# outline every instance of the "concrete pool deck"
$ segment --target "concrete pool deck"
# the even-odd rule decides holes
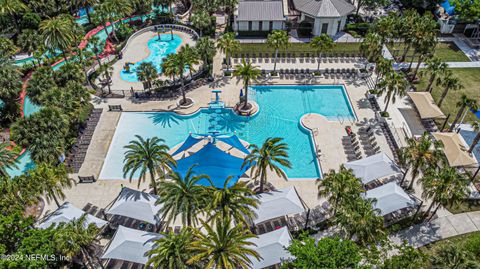
[[[94,133],[92,141],[88,149],[85,160],[78,174],[70,174],[76,181],[78,175],[86,176],[93,175],[98,179],[121,113],[117,112],[108,112],[108,105],[122,105],[123,111],[174,111],[184,114],[190,114],[196,111],[201,107],[206,107],[212,97],[211,90],[216,89],[222,89],[221,97],[230,108],[238,101],[238,96],[241,86],[235,78],[221,78],[207,86],[203,86],[186,94],[196,101],[195,105],[187,109],[176,109],[176,100],[164,101],[148,101],[134,102],[130,99],[102,99],[95,96],[92,101],[95,107],[104,109]],[[341,137],[345,135],[345,128],[348,124],[355,131],[363,125],[373,122],[375,115],[365,97],[367,86],[363,81],[349,79],[345,80],[323,79],[305,81],[273,79],[261,81],[261,84],[273,85],[280,84],[343,84],[349,96],[354,111],[359,121],[354,122],[347,120],[340,122],[327,122],[319,120],[312,116],[306,119],[306,125],[317,129],[313,138],[321,151],[320,163],[324,173],[332,169],[338,170],[339,166],[347,160],[341,145]],[[68,201],[82,209],[88,202],[100,207],[106,207],[114,200],[120,191],[121,185],[137,189],[137,181],[119,180],[99,180],[92,184],[78,184],[72,188],[64,191]],[[317,186],[315,180],[285,180],[270,172],[267,179],[277,188],[282,188],[290,186],[295,186],[300,196],[308,206],[312,208],[324,202],[317,197]],[[376,132],[377,142],[383,152],[392,157],[392,153],[383,135]],[[55,204],[47,203],[43,214],[56,210]],[[140,184],[140,190],[147,190],[148,182]]]

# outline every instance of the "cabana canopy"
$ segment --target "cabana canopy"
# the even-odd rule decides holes
[[[49,228],[52,225],[57,225],[61,223],[67,223],[78,219],[87,213],[68,202],[66,202],[56,210],[47,216],[38,224],[38,228],[43,229]],[[84,225],[86,228],[90,224],[95,224],[99,228],[103,227],[108,222],[98,218],[90,214],[87,214]]]
[[[184,151],[185,151],[192,147],[205,138],[203,137],[195,137],[191,134],[190,134],[185,141],[175,152],[171,154],[172,156]]]
[[[290,244],[292,239],[287,227],[283,227],[279,229],[268,233],[258,235],[258,238],[253,238],[248,241],[255,243],[256,247],[253,248],[261,257],[260,261],[253,257],[248,256],[252,262],[252,268],[255,269],[265,268],[271,266],[282,263],[282,259],[292,258],[292,256],[286,249]]]
[[[165,236],[156,233],[152,233],[129,228],[123,226],[119,226],[105,253],[103,254],[102,259],[115,259],[128,261],[145,265],[149,258],[144,254],[154,247],[154,241]]]
[[[429,92],[408,92],[407,94],[409,95],[416,107],[420,115],[421,119],[422,119],[445,118],[447,118],[446,117],[439,107],[434,102],[433,98]]]
[[[365,198],[372,198],[376,199],[376,203],[373,204],[375,208],[380,209],[382,217],[386,215],[404,208],[411,207],[415,206],[415,201],[399,186],[395,182],[391,182],[386,184],[370,190],[365,193]]]
[[[380,153],[358,160],[346,163],[345,166],[348,169],[352,169],[355,176],[361,179],[363,184],[367,184],[377,179],[389,176],[395,174],[403,173],[402,172],[398,165],[392,160],[384,153]]]
[[[177,166],[172,168],[174,171],[179,173],[182,177],[185,176],[190,167],[194,166],[193,171],[192,169],[194,175],[208,175],[215,187],[219,188],[223,188],[224,184],[228,177],[232,176],[233,177],[229,182],[227,187],[230,187],[235,184],[238,180],[251,166],[246,165],[242,168],[244,160],[240,158],[231,155],[221,150],[211,143],[208,143],[198,151],[187,157],[177,161]],[[206,179],[202,179],[197,183],[206,186],[210,186],[210,182]]]
[[[235,135],[230,135],[232,136],[218,136],[217,139],[218,140],[223,142],[231,146],[248,155],[250,153],[247,148],[243,145],[240,139]]]
[[[459,167],[474,166],[478,164],[478,162],[473,154],[468,153],[468,147],[463,139],[460,134],[454,132],[448,133],[435,132],[431,134],[438,140],[443,142],[443,150],[447,158],[449,165],[453,167]]]
[[[257,195],[256,196],[259,202],[258,208],[253,208],[256,218],[252,220],[255,225],[256,224],[272,219],[288,215],[300,213],[305,211],[305,207],[293,186],[287,188],[274,191]]]
[[[106,212],[107,214],[124,216],[127,217],[147,222],[156,225],[158,221],[157,213],[161,207],[161,205],[154,205],[158,198],[158,196],[139,191],[124,187],[117,198],[114,203]]]

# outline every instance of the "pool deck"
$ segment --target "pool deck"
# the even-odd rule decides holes
[[[104,108],[103,112],[96,128],[83,165],[78,174],[70,174],[76,181],[78,175],[86,176],[93,175],[98,178],[121,114],[117,112],[108,112],[108,105],[121,105],[124,111],[173,111],[184,114],[190,114],[196,111],[201,107],[206,107],[212,96],[211,89],[222,89],[221,99],[229,106],[233,106],[238,100],[238,96],[241,86],[235,78],[220,78],[209,85],[200,87],[186,95],[196,101],[195,105],[187,109],[177,109],[176,100],[164,101],[151,101],[133,102],[129,98],[117,99],[102,99],[94,96],[92,102],[96,108]],[[312,136],[321,153],[319,157],[322,171],[327,172],[332,169],[338,170],[340,164],[345,163],[347,159],[341,143],[341,137],[346,135],[345,128],[348,124],[355,131],[362,126],[372,121],[375,115],[365,98],[367,87],[363,81],[323,79],[318,79],[306,81],[276,79],[261,80],[261,84],[273,85],[278,84],[343,84],[346,89],[358,121],[354,122],[347,120],[342,122],[328,121],[321,116],[312,114],[304,117],[303,122],[306,127],[316,130]],[[137,181],[128,182],[128,180],[104,180],[100,179],[94,184],[78,184],[72,188],[65,190],[67,200],[82,209],[88,202],[100,207],[106,207],[117,197],[122,185],[137,189]],[[267,179],[277,188],[282,188],[290,186],[295,186],[300,196],[311,209],[324,202],[317,197],[317,186],[315,180],[303,180],[295,179],[287,181],[270,172]],[[380,149],[392,158],[392,153],[384,137],[379,132],[376,136]],[[44,213],[50,212],[57,207],[53,204],[47,202]],[[140,190],[146,190],[149,182],[140,184]]]

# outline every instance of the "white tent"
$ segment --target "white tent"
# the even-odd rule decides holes
[[[253,243],[257,246],[253,248],[261,257],[260,261],[253,257],[249,257],[252,262],[252,268],[257,269],[263,268],[278,264],[282,262],[282,259],[292,258],[292,256],[285,248],[289,246],[292,239],[287,227],[284,227],[277,230],[267,233],[259,235],[258,234],[258,238],[255,238],[248,240]]]
[[[377,179],[385,177],[396,174],[402,173],[401,169],[400,169],[396,163],[392,160],[384,153],[379,153],[359,160],[346,163],[345,166],[348,169],[352,169],[355,176],[361,179],[363,184],[367,184]]]
[[[373,198],[377,201],[372,205],[376,208],[381,210],[380,215],[384,216],[390,213],[397,211],[401,209],[415,206],[415,201],[399,186],[395,182],[391,182],[386,184],[370,190],[365,193],[365,198]]]
[[[252,209],[256,216],[257,217],[253,219],[253,223],[256,224],[272,219],[287,215],[300,213],[305,211],[305,208],[296,191],[293,186],[287,188],[274,191],[257,195],[256,196],[259,201],[259,205],[257,209]]]
[[[56,210],[47,216],[38,224],[38,228],[42,229],[46,229],[52,225],[56,225],[60,223],[67,223],[75,220],[83,216],[83,215],[87,213],[68,202],[66,202]],[[84,225],[87,226],[92,223],[96,225],[96,226],[100,228],[107,224],[107,221],[98,218],[90,214],[87,214]]]
[[[102,259],[117,259],[142,264],[146,264],[148,257],[144,254],[153,248],[155,240],[164,237],[163,235],[129,228],[123,226],[119,226],[113,238],[110,242],[105,252],[102,257]]]
[[[124,216],[127,217],[147,222],[156,225],[158,221],[157,213],[161,207],[161,205],[154,205],[158,198],[158,196],[139,191],[124,187],[117,198],[114,203],[106,212],[107,214]]]

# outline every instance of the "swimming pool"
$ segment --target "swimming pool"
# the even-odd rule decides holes
[[[229,109],[216,110],[202,109],[194,114],[186,116],[170,112],[128,112],[122,113],[114,135],[99,178],[104,179],[124,179],[122,171],[123,165],[124,147],[138,134],[145,138],[157,136],[165,140],[166,144],[171,147],[183,142],[190,132],[195,133],[207,133],[211,131],[218,131],[222,133],[229,133],[236,132],[238,137],[250,143],[261,145],[269,137],[282,137],[289,146],[289,158],[292,164],[292,169],[284,169],[290,179],[309,179],[321,177],[321,169],[317,163],[310,133],[300,125],[300,118],[307,113],[318,113],[332,120],[338,120],[338,117],[355,119],[355,115],[352,108],[344,87],[340,85],[318,85],[312,86],[291,85],[287,86],[253,86],[251,93],[253,99],[259,104],[260,110],[254,117],[239,117]]]
[[[127,72],[123,70],[120,73],[120,77],[124,80],[130,82],[139,82],[136,72],[139,65],[144,62],[149,62],[153,63],[159,74],[161,71],[161,64],[163,63],[163,59],[168,55],[176,52],[177,48],[179,47],[182,42],[182,40],[178,35],[174,34],[172,39],[170,34],[160,34],[160,41],[157,36],[150,39],[147,44],[150,53],[148,57],[130,66],[130,70],[131,71]]]
[[[469,149],[477,133],[478,132],[474,131],[470,128],[470,130],[461,129],[460,133],[461,135],[467,143]],[[473,150],[473,153],[476,158],[476,159],[480,161],[480,143],[478,144],[477,144]]]

